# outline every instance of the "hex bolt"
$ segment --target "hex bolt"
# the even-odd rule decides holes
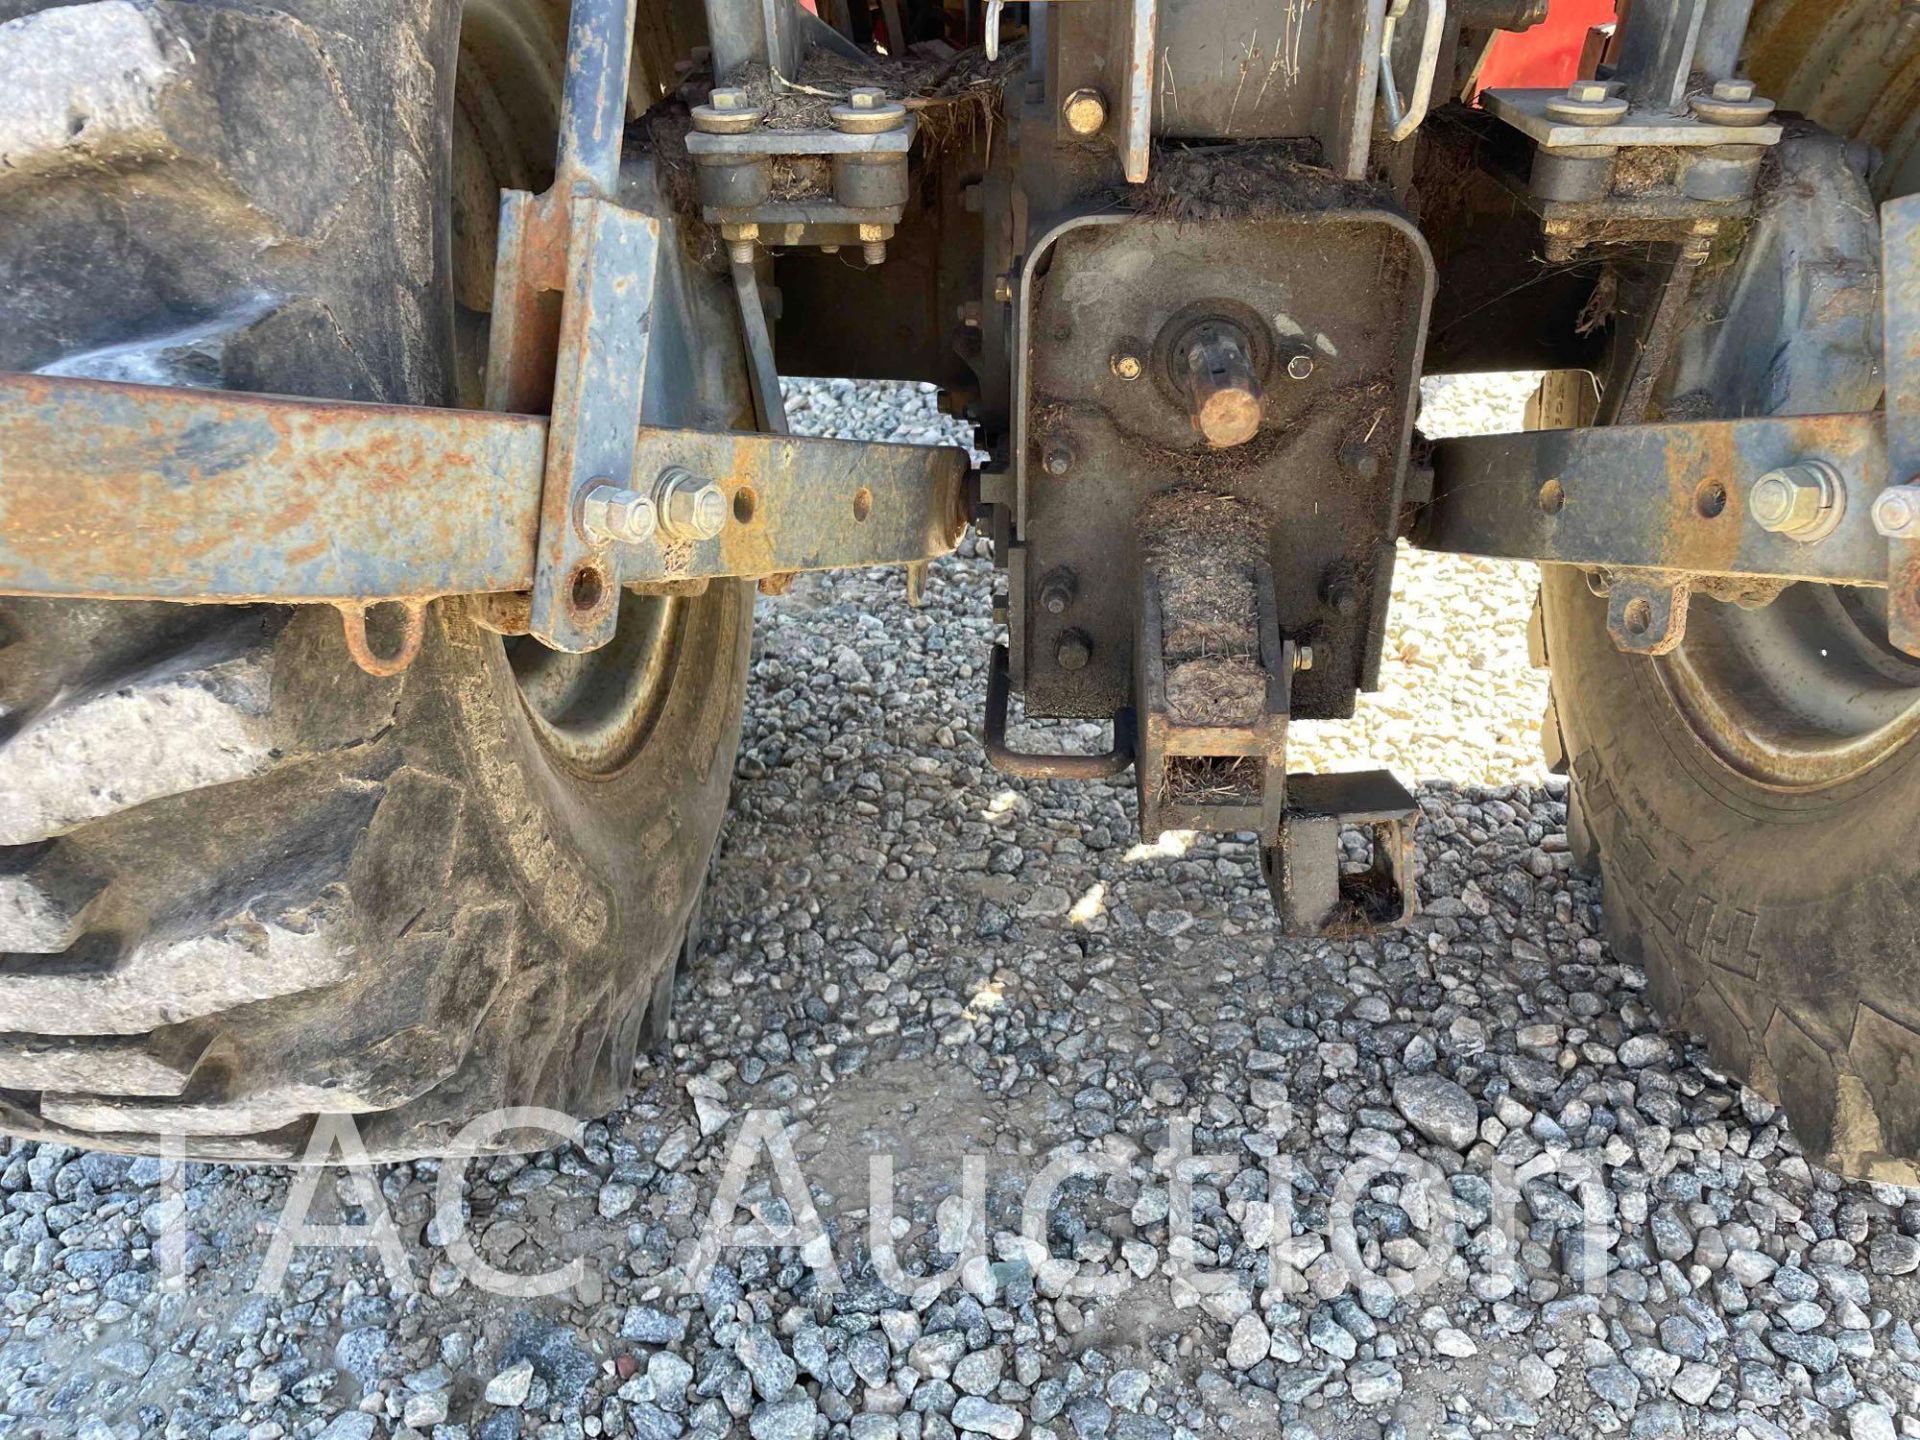
[[[1845,491],[1841,476],[1830,466],[1816,459],[1768,471],[1756,479],[1748,495],[1748,512],[1762,529],[1805,543],[1828,536],[1840,521],[1844,508]]]
[[[1371,482],[1378,478],[1382,467],[1380,459],[1376,451],[1362,439],[1354,438],[1341,445],[1337,454],[1338,463],[1345,472],[1360,480]]]
[[[1920,485],[1906,484],[1887,487],[1876,499],[1872,507],[1871,516],[1875,531],[1889,539],[1911,539],[1920,534]]]
[[[1310,354],[1300,352],[1290,357],[1286,364],[1286,372],[1291,379],[1304,380],[1310,377],[1314,369],[1314,361]]]
[[[1055,658],[1060,669],[1071,672],[1082,670],[1090,663],[1092,652],[1092,642],[1084,632],[1076,629],[1063,632],[1057,644]]]
[[[1082,138],[1090,138],[1100,133],[1107,123],[1108,107],[1104,96],[1096,89],[1082,88],[1069,93],[1063,105],[1061,114],[1070,133]]]
[[[658,513],[653,500],[637,492],[616,485],[610,480],[596,478],[581,503],[580,528],[593,544],[615,543],[643,544],[654,536],[658,522]]]
[[[885,91],[876,87],[862,86],[852,89],[845,103],[831,108],[829,114],[834,127],[842,133],[870,135],[888,132],[904,124],[906,119],[906,108],[897,102],[889,100]]]
[[[681,467],[672,467],[662,474],[654,488],[661,529],[668,538],[683,541],[706,541],[718,536],[726,523],[728,501],[718,485]]]
[[[717,87],[711,90],[707,104],[692,106],[691,117],[694,128],[704,133],[721,134],[744,134],[755,128],[764,117],[763,112],[754,106],[747,91],[737,87]]]
[[[1295,648],[1294,669],[1297,673],[1311,671],[1314,665],[1314,656],[1313,647],[1309,644],[1299,644]]]
[[[1706,123],[1721,126],[1747,126],[1762,123],[1774,110],[1774,101],[1757,95],[1753,80],[1728,78],[1715,81],[1707,93],[1694,95],[1689,98],[1689,107],[1696,118]]]
[[[1549,120],[1584,126],[1601,127],[1615,124],[1626,115],[1629,107],[1625,99],[1615,94],[1611,83],[1594,80],[1575,80],[1564,94],[1547,99],[1545,107]]]
[[[1061,614],[1073,603],[1077,590],[1077,580],[1072,570],[1065,567],[1059,567],[1049,572],[1043,579],[1038,594],[1039,601],[1045,610],[1053,614]]]
[[[1009,276],[1003,274],[995,277],[993,291],[995,301],[1002,305],[1010,304],[1013,298],[1013,285]]]
[[[1351,618],[1358,613],[1360,606],[1359,590],[1352,577],[1344,572],[1344,568],[1337,568],[1335,573],[1328,576],[1323,584],[1322,597],[1327,605],[1343,618]]]
[[[1111,372],[1119,378],[1130,381],[1137,379],[1142,375],[1144,368],[1142,362],[1138,356],[1130,352],[1122,351],[1113,355],[1110,361]]]

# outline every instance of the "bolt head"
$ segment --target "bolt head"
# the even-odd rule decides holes
[[[1063,118],[1069,131],[1078,137],[1089,138],[1098,134],[1106,125],[1108,108],[1104,97],[1096,90],[1084,88],[1072,92],[1065,100],[1062,109]]]
[[[1061,669],[1072,672],[1082,670],[1090,663],[1092,652],[1092,642],[1083,632],[1071,630],[1061,636],[1056,649],[1056,661]]]
[[[654,536],[659,522],[654,501],[643,495],[608,482],[595,484],[582,502],[581,527],[591,542],[598,544],[610,543],[643,544]]]
[[[1112,357],[1110,364],[1112,371],[1118,378],[1131,381],[1139,378],[1143,372],[1143,363],[1136,354],[1121,352]]]
[[[1715,82],[1711,88],[1712,99],[1725,101],[1742,102],[1751,100],[1756,92],[1755,83],[1749,79],[1723,79]]]
[[[1887,539],[1911,539],[1920,529],[1920,486],[1902,485],[1887,488],[1877,497],[1872,508],[1871,516],[1876,531]]]
[[[718,87],[710,92],[709,103],[715,110],[732,111],[743,111],[750,108],[750,100],[745,89],[734,87]]]
[[[1048,448],[1043,457],[1044,468],[1050,475],[1063,476],[1070,470],[1072,463],[1072,454],[1064,445],[1056,445]]]
[[[706,541],[718,536],[726,523],[728,504],[725,496],[715,482],[675,468],[664,475],[655,490],[661,528],[672,539],[687,541]]]
[[[1747,496],[1747,511],[1759,528],[1804,542],[1819,539],[1830,533],[1838,523],[1845,498],[1842,479],[1836,471],[1821,461],[1808,461],[1768,471],[1756,479]]]
[[[1615,123],[1625,116],[1629,108],[1628,102],[1616,93],[1612,83],[1595,80],[1577,80],[1571,84],[1566,92],[1547,98],[1545,109],[1549,120],[1578,125],[1600,127]]]
[[[997,303],[1003,304],[1010,304],[1013,298],[1013,290],[1012,283],[1009,277],[1005,275],[995,277],[994,288],[994,297]]]
[[[852,108],[864,110],[876,109],[885,103],[886,95],[884,90],[876,87],[856,87],[849,93],[848,102]]]

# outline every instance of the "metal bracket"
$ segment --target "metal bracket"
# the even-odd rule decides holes
[[[1485,109],[1547,149],[1653,146],[1689,148],[1751,145],[1770,146],[1778,143],[1784,132],[1782,124],[1769,119],[1747,124],[1718,125],[1663,110],[1627,108],[1620,117],[1603,125],[1585,124],[1554,118],[1549,109],[1566,94],[1559,89],[1497,89],[1484,92],[1481,99]]]
[[[1204,513],[1199,524],[1181,534],[1177,552],[1156,559],[1150,552],[1158,537],[1150,530],[1143,537],[1151,558],[1142,566],[1134,667],[1140,734],[1137,771],[1141,834],[1149,840],[1168,830],[1258,834],[1265,843],[1277,834],[1286,791],[1286,740],[1296,648],[1279,633],[1271,571],[1264,557],[1265,538],[1257,526],[1238,527],[1221,518],[1213,535],[1199,528],[1217,517]]]
[[[1288,803],[1282,819],[1278,846],[1263,852],[1263,864],[1284,931],[1293,936],[1345,935],[1404,924],[1417,909],[1413,837],[1420,811],[1414,797],[1386,770],[1317,775],[1299,774],[1287,777]],[[1339,836],[1347,828],[1368,830],[1371,842],[1370,865],[1359,873],[1343,874]]]
[[[1113,716],[1113,743],[1108,751],[1099,753],[1023,752],[1012,749],[1007,740],[1009,697],[1009,647],[996,643],[991,653],[986,695],[983,746],[992,764],[1001,772],[1019,778],[1088,781],[1108,778],[1122,773],[1135,762],[1134,714],[1126,709]]]
[[[635,473],[635,453],[648,356],[660,233],[657,222],[604,201],[576,197],[561,321],[529,633],[551,648],[574,653],[598,648],[613,637],[627,548],[590,535],[581,508],[595,485],[616,486]]]

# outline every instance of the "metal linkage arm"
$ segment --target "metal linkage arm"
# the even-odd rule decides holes
[[[1889,481],[1883,416],[1865,413],[1530,432],[1442,441],[1434,449],[1434,497],[1414,535],[1425,548],[1495,557],[1606,568],[1883,587],[1888,583],[1887,543],[1875,529],[1872,507]]]
[[[544,418],[482,412],[331,402],[29,375],[0,375],[0,594],[210,602],[414,603],[444,595],[528,590],[534,583],[550,425]],[[584,505],[569,521],[591,545],[620,552],[619,578],[626,584],[913,562],[948,552],[965,526],[967,454],[955,449],[640,426],[625,486],[607,488],[652,517],[623,539],[618,504]]]

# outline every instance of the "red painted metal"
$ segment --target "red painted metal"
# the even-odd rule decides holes
[[[1495,36],[1477,79],[1476,89],[1563,87],[1578,77],[1580,55],[1591,27],[1614,22],[1616,15],[1614,0],[1550,0],[1547,19],[1524,32],[1500,32]]]

